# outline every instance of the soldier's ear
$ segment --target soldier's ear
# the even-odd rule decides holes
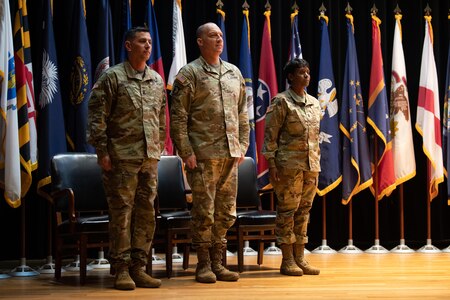
[[[200,38],[197,38],[197,43],[199,47],[202,46],[203,46],[203,42],[202,38],[198,37]]]
[[[129,52],[131,51],[131,42],[127,40],[124,45],[126,50]]]

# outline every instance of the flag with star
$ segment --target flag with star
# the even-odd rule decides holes
[[[343,95],[340,122],[340,129],[343,135],[342,168],[342,203],[347,204],[351,201],[352,197],[372,184],[373,180],[371,175],[371,171],[365,114],[361,88],[358,62],[354,35],[353,16],[347,13],[347,32],[348,40],[344,74]]]
[[[373,174],[377,176],[374,180],[374,186],[371,187],[372,193],[380,200],[385,196],[389,196],[396,187],[392,147],[392,141],[390,129],[389,112],[383,67],[383,62],[381,50],[381,38],[380,27],[381,20],[373,14],[372,19],[372,59],[370,80],[367,123],[373,128],[373,133],[371,149],[371,158]]]
[[[320,15],[321,29],[321,47],[319,64],[318,97],[322,112],[320,124],[320,132],[319,139],[321,154],[320,164],[322,170],[319,175],[317,191],[318,195],[322,196],[337,187],[342,180],[341,167],[341,160],[340,137],[338,113],[338,102],[336,98],[336,90],[333,72],[333,67],[331,55],[331,50],[328,31],[328,17]]]

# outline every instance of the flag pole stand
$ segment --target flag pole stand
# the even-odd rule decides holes
[[[9,278],[11,277],[9,275],[4,273],[0,273],[0,279],[4,279]]]
[[[271,242],[269,247],[265,249],[264,254],[267,255],[281,255],[281,249],[277,247],[275,242]]]
[[[244,244],[243,251],[243,255],[246,256],[256,256],[258,254],[257,251],[256,251],[249,246],[249,241],[245,241]]]
[[[38,272],[41,274],[54,274],[55,272],[55,264],[53,263],[53,259],[52,255],[48,255],[46,259],[46,263],[40,267],[39,266]],[[60,270],[63,272],[66,270],[62,269]]]
[[[448,248],[442,249],[442,252],[449,253],[450,253],[450,246],[446,247]]]
[[[349,235],[348,244],[349,245],[345,246],[339,250],[339,253],[350,254],[354,254],[363,253],[363,251],[353,245],[352,232],[352,202],[351,200],[348,204],[349,212]]]
[[[429,179],[428,177],[427,191],[427,244],[419,249],[418,248],[417,252],[424,253],[440,253],[441,251],[436,247],[432,245],[431,234],[431,200],[429,190],[430,192],[430,178]],[[427,173],[429,178],[430,177],[431,171],[430,172],[431,165],[430,167],[430,163],[429,159],[427,163],[428,171]]]
[[[110,269],[111,266],[108,260],[106,258],[105,260],[103,248],[102,246],[98,253],[98,258],[94,260],[87,265],[91,266],[94,269]]]
[[[336,253],[336,250],[333,249],[327,245],[326,232],[326,195],[323,195],[322,198],[322,245],[316,248],[311,252],[315,253],[322,254],[327,254]]]
[[[177,246],[175,246],[173,247],[172,256],[172,261],[175,263],[182,263],[183,261],[183,256],[178,253],[178,249]]]
[[[30,267],[26,265],[26,258],[25,251],[26,253],[25,240],[25,233],[26,229],[25,225],[25,217],[26,213],[25,208],[25,202],[26,202],[24,198],[22,198],[21,211],[21,254],[22,256],[20,260],[20,265],[14,268],[9,274],[10,276],[21,277],[37,276],[39,273]]]
[[[399,189],[399,194],[400,192],[399,199],[399,203],[400,223],[400,244],[398,245],[394,248],[390,250],[391,252],[396,253],[414,253],[415,251],[410,248],[405,244],[404,233],[404,213],[403,202],[404,204],[403,197],[403,184],[400,184]]]
[[[152,265],[162,265],[166,263],[164,259],[161,258],[155,254],[155,250],[156,249],[152,248]]]
[[[70,263],[63,268],[67,271],[72,271],[76,272],[80,271],[80,255],[76,255],[73,262]],[[93,270],[92,266],[88,265],[86,265],[86,271],[89,271]]]

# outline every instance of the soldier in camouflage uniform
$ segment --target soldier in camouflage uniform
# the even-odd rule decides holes
[[[164,146],[165,134],[165,91],[162,78],[145,64],[151,53],[151,38],[148,29],[138,27],[126,32],[125,45],[128,55],[128,60],[106,70],[95,84],[91,93],[88,110],[88,140],[96,149],[99,164],[103,171],[103,180],[109,206],[110,226],[110,260],[116,272],[115,289],[131,290],[137,287],[159,287],[161,283],[160,279],[155,279],[146,274],[141,267],[146,265],[155,229],[155,221],[154,200],[157,193],[157,163]]]
[[[236,218],[237,167],[245,155],[249,142],[249,125],[245,92],[245,82],[237,67],[219,59],[223,46],[222,33],[218,26],[213,23],[207,23],[197,28],[197,41],[201,56],[181,69],[176,77],[172,92],[171,123],[171,136],[179,154],[185,162],[188,182],[192,190],[193,201],[192,214],[192,243],[197,252],[198,262],[196,273],[196,281],[206,283],[213,283],[217,280],[238,281],[239,275],[226,269],[222,264],[222,253],[226,246],[226,232],[233,224]]]
[[[270,179],[277,196],[277,214],[275,231],[283,256],[280,272],[286,275],[300,276],[304,274],[317,275],[320,271],[308,264],[304,257],[305,244],[308,242],[307,229],[309,214],[315,194],[320,166],[319,131],[321,112],[318,99],[306,93],[305,89],[310,84],[309,64],[304,59],[295,59],[287,63],[284,69],[290,88],[274,97],[267,111],[263,153],[269,164]]]

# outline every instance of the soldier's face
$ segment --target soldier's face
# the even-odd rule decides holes
[[[310,79],[310,71],[308,67],[301,67],[303,68],[298,68],[291,74],[289,74],[289,79],[290,79],[292,83],[291,85],[296,86],[306,87],[309,85]]]
[[[135,36],[132,40],[126,42],[125,46],[129,53],[129,56],[132,57],[138,58],[141,60],[146,61],[150,58],[152,47],[152,40],[149,32],[137,32]]]
[[[212,52],[213,52],[219,55],[222,53],[223,47],[223,35],[220,29],[217,25],[213,24],[212,24],[206,28],[204,34],[203,32],[202,36],[197,39],[197,42],[199,46],[203,51]]]

